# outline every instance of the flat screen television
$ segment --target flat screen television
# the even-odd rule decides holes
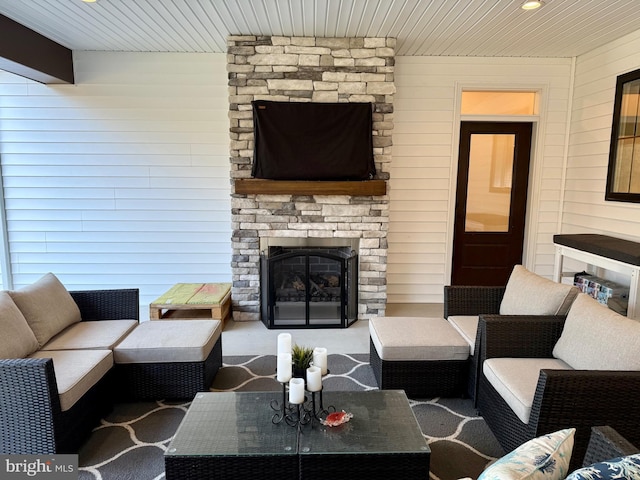
[[[254,130],[254,161],[251,174],[256,178],[283,180],[371,180],[375,174],[372,132],[373,105],[369,103],[306,103],[257,100],[252,102]]]

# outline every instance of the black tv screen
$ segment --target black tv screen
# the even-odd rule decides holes
[[[256,178],[283,180],[367,180],[374,178],[375,170],[373,154],[372,123],[372,103],[298,103],[258,100],[253,102],[254,144],[254,161],[251,175]]]

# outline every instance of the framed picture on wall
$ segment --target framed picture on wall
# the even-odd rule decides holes
[[[640,69],[617,77],[611,138],[605,200],[640,203]]]

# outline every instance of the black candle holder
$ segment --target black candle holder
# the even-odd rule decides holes
[[[276,411],[272,418],[272,423],[277,424],[284,422],[291,426],[300,426],[308,424],[311,420],[306,409],[304,407],[304,402],[306,402],[306,395],[302,404],[292,404],[287,401],[286,384],[288,382],[280,382],[282,386],[282,399],[280,403],[276,400],[272,400],[270,405],[272,409]]]
[[[336,411],[335,406],[331,405],[324,409],[323,400],[323,389],[318,390],[320,391],[315,392],[311,392],[311,401],[310,408],[309,412],[313,419],[320,422],[324,419],[320,417],[326,417],[328,414]],[[317,404],[316,399],[316,393],[319,398],[319,405]]]
[[[276,399],[271,401],[270,406],[276,413],[272,416],[272,423],[279,424],[284,421],[287,425],[300,428],[305,425],[315,422],[321,423],[324,417],[330,413],[336,411],[335,407],[331,405],[325,408],[323,404],[323,399],[322,390],[311,392],[310,402],[306,394],[302,404],[292,404],[287,401],[287,395],[286,382],[280,382],[282,386],[282,399],[279,403]]]

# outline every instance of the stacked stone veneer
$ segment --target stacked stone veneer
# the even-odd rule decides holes
[[[374,104],[373,125],[374,158],[378,179],[389,179],[393,123],[394,67],[395,38],[331,38],[230,36],[228,40],[228,57],[231,179],[233,193],[233,179],[250,178],[253,155],[253,138],[252,100],[267,100],[301,102],[370,102]],[[258,195],[241,195],[232,193],[232,293],[234,320],[260,320],[259,238],[263,237],[340,238],[359,239],[359,319],[385,314],[386,297],[388,210],[388,196]]]

